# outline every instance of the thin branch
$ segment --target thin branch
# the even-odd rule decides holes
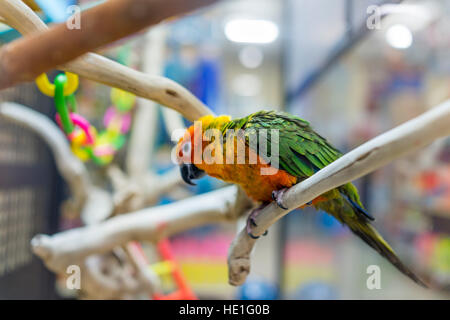
[[[127,253],[120,248],[115,248],[114,251],[101,255],[93,255],[86,258],[80,266],[81,282],[80,287],[82,290],[82,298],[87,299],[129,299],[141,295],[151,295],[154,291],[154,283],[159,279],[149,279],[145,274],[149,269],[147,265],[145,271],[141,271],[137,269],[139,266],[134,265]],[[64,272],[59,275],[66,278],[68,274]]]
[[[154,175],[150,178],[146,179],[144,186],[146,193],[146,198],[151,202],[156,200],[160,198],[164,194],[170,192],[176,186],[184,183],[181,178],[179,168],[175,167],[160,175]]]
[[[439,138],[450,135],[450,99],[418,117],[407,122],[367,142],[338,159],[315,174],[311,177],[292,187],[284,194],[282,201],[290,210],[283,210],[273,203],[270,204],[262,210],[255,220],[257,226],[253,230],[254,235],[261,235],[273,224],[291,211],[305,204],[325,192],[363,176],[404,155],[427,145]],[[256,241],[248,236],[244,228],[237,236],[230,248],[228,260],[229,268],[229,283],[235,285],[239,285],[243,283],[250,269],[250,254]]]
[[[186,118],[193,121],[204,115],[213,113],[191,93],[186,89],[177,83],[169,79],[163,77],[145,74],[127,67],[96,54],[92,53],[88,53],[75,60],[60,66],[61,69],[75,73],[87,78],[104,84],[112,87],[116,87],[130,92],[138,96],[152,100],[179,112]],[[48,30],[46,24],[28,7],[20,1],[10,0],[2,0],[0,3],[0,15],[14,28],[24,35],[28,35],[40,31]],[[3,71],[0,77],[6,76]],[[33,51],[27,51],[31,56]],[[28,75],[29,80],[34,77]],[[3,48],[2,51],[9,49]],[[0,55],[0,64],[2,59]],[[56,43],[54,39],[51,40]]]
[[[120,168],[115,165],[110,165],[107,169],[107,173],[113,186],[114,194],[114,211],[112,215],[116,215],[144,208],[144,202],[141,190],[141,188],[132,188],[137,185],[133,180],[128,178],[124,172],[120,170]],[[133,247],[130,243],[121,245],[121,249],[126,253],[127,259],[133,266],[136,272],[145,283],[147,283],[147,289],[154,291],[160,287],[160,282],[158,276],[153,271],[149,269],[147,264],[136,254],[136,250],[133,250]]]

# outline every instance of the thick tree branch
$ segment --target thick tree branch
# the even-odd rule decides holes
[[[66,267],[71,264],[80,264],[87,256],[105,253],[116,247],[127,243],[133,240],[156,242],[161,239],[201,225],[233,221],[251,205],[235,186],[231,186],[213,192],[193,197],[170,204],[141,210],[133,213],[125,214],[112,218],[98,224],[70,230],[59,233],[52,236],[38,235],[33,238],[32,245],[34,251],[45,263],[49,269],[58,273],[65,272]]]
[[[416,118],[409,121],[367,142],[343,156],[318,172],[311,177],[292,187],[284,194],[282,201],[290,210],[283,210],[273,203],[264,208],[255,220],[257,226],[253,230],[254,235],[261,235],[273,224],[291,211],[307,203],[327,191],[363,176],[404,155],[427,145],[439,138],[450,135],[450,100],[447,101]],[[235,285],[240,285],[245,281],[250,269],[250,253],[256,241],[248,236],[244,229],[237,236],[229,250],[228,264],[229,270],[229,283]]]

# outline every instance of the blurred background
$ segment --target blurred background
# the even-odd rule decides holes
[[[136,69],[143,69],[145,44],[162,47],[161,74],[182,84],[217,113],[240,117],[262,109],[284,110],[308,120],[317,131],[345,153],[373,137],[418,115],[450,97],[450,1],[282,0],[225,0],[189,15],[172,19],[151,30],[122,40],[103,49],[100,53]],[[423,289],[405,277],[331,217],[311,209],[293,211],[271,228],[268,236],[259,240],[253,254],[252,271],[246,283],[238,288],[228,285],[226,260],[228,247],[236,231],[234,226],[206,226],[170,238],[173,252],[187,280],[199,299],[450,299],[450,139],[446,138],[355,181],[368,211],[376,218],[375,226],[396,251],[402,260],[432,285],[433,289]],[[59,214],[58,206],[66,195],[47,146],[35,136],[0,119],[0,298],[70,298],[70,294],[59,289],[57,280],[30,251],[29,240],[37,233],[54,233],[77,223]],[[102,116],[109,104],[109,87],[83,79],[77,94],[81,114],[100,127]],[[53,102],[39,93],[33,83],[0,92],[0,101],[17,101],[53,116]],[[161,174],[174,166],[170,160],[171,142],[162,113],[159,108],[158,136],[152,168]],[[203,178],[196,187],[180,186],[158,201],[163,204],[220,187],[224,184],[212,178]],[[65,20],[65,6],[76,3],[85,9],[99,1],[67,1],[60,11],[54,1],[33,1],[42,16],[48,23]],[[366,285],[367,267],[378,264],[381,270],[381,289],[369,290]],[[18,36],[6,26],[0,26],[1,42],[6,43]],[[114,161],[120,165],[127,151],[124,147]],[[167,278],[163,283],[169,292],[174,284]]]

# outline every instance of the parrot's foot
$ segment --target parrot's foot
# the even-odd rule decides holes
[[[289,210],[288,209],[282,202],[282,198],[284,193],[287,189],[288,188],[282,188],[284,189],[276,190],[272,191],[272,198],[276,203],[278,206],[279,207],[285,210]]]
[[[266,205],[262,205],[252,210],[248,217],[246,226],[246,230],[249,236],[254,239],[258,239],[260,237],[258,236],[254,236],[252,233],[252,227],[256,227],[257,225],[255,221],[255,219],[256,217],[265,206]],[[262,236],[266,236],[268,233],[267,229]]]

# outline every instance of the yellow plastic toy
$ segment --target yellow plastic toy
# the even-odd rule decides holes
[[[55,97],[55,85],[50,82],[46,74],[44,73],[36,78],[36,84],[42,93],[50,97]],[[63,92],[64,96],[68,96],[74,93],[78,87],[79,83],[78,75],[68,72],[64,72],[67,78],[67,82],[64,88]]]

